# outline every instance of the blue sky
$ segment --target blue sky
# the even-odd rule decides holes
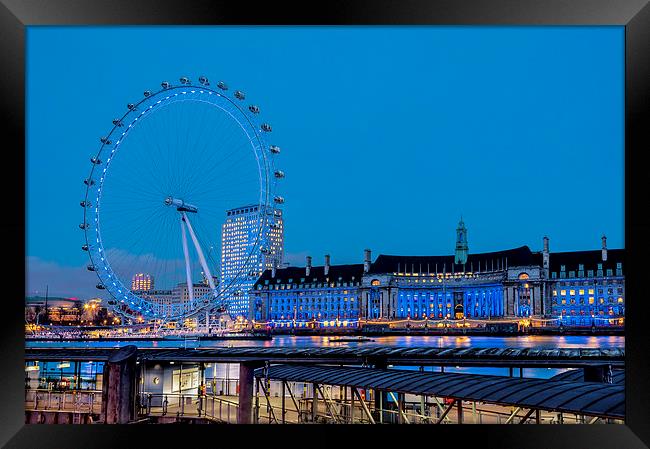
[[[470,252],[483,252],[525,245],[539,251],[544,234],[550,237],[552,251],[596,249],[604,232],[611,248],[623,247],[624,31],[622,27],[55,27],[29,27],[27,34],[27,293],[42,292],[48,283],[53,294],[86,296],[94,293],[95,277],[84,269],[88,256],[79,249],[84,237],[78,227],[89,156],[97,151],[100,137],[110,129],[110,121],[146,89],[156,89],[161,81],[203,75],[244,90],[273,126],[273,141],[284,149],[279,164],[287,175],[284,181],[286,261],[302,264],[307,253],[320,265],[324,254],[332,254],[332,263],[359,263],[367,246],[376,254],[450,254],[453,250],[456,225],[461,213],[468,228]]]

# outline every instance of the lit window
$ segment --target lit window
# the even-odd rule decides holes
[[[580,289],[579,292],[580,295],[584,295],[584,291],[585,293],[584,289]]]
[[[563,296],[567,295],[566,294],[566,290],[561,290],[560,294]]]

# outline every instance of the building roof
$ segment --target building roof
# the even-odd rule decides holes
[[[372,264],[368,274],[378,274],[398,272],[417,273],[434,273],[471,271],[473,272],[498,271],[508,267],[537,265],[542,267],[542,252],[532,252],[529,247],[525,246],[501,251],[469,254],[466,265],[454,264],[455,255],[429,256],[405,256],[380,254]],[[327,281],[324,272],[324,266],[313,266],[308,279],[305,274],[305,267],[289,267],[277,269],[275,278],[271,277],[272,271],[267,269],[256,282],[254,288],[259,284],[265,285],[265,281],[282,284],[290,281],[295,284],[310,283],[321,283],[337,281],[341,278],[341,282],[358,282],[363,275],[363,264],[350,264],[348,265],[331,265]],[[616,269],[616,264],[623,261],[625,249],[608,249],[608,261],[603,262],[601,250],[562,252],[551,252],[549,258],[550,270],[559,272],[562,265],[569,271],[578,270],[578,265],[583,264],[585,270],[597,270],[597,263],[603,263],[603,269]]]
[[[474,270],[472,272],[485,271],[491,271],[508,267],[517,266],[542,265],[541,253],[533,253],[528,246],[522,246],[517,248],[501,251],[481,253],[470,253],[465,265],[454,264],[455,255],[433,256],[411,256],[379,255],[371,266],[370,273],[376,274],[397,272],[442,273],[443,269],[448,273]]]
[[[607,364],[617,367],[623,366],[625,361],[625,348],[484,348],[476,347],[464,348],[389,346],[372,345],[361,347],[285,347],[281,346],[267,347],[252,346],[230,347],[203,347],[192,350],[182,349],[182,341],[178,341],[179,348],[139,348],[140,358],[154,361],[209,361],[207,362],[254,360],[263,361],[267,360],[277,363],[303,362],[307,363],[374,364],[374,361],[383,361],[388,364],[405,365],[467,366],[566,367],[600,366]],[[29,360],[84,360],[88,357],[106,357],[115,349],[91,348],[25,348],[25,358]]]
[[[616,264],[623,262],[625,249],[607,249],[607,261],[602,261],[602,251],[598,250],[563,252],[551,252],[549,255],[549,268],[551,272],[559,272],[562,265],[564,265],[566,271],[577,271],[580,264],[584,265],[584,270],[596,270],[599,263],[603,263],[603,270],[611,269],[616,270]]]
[[[276,365],[265,368],[260,368],[255,371],[255,377],[287,381],[349,386],[359,388],[459,399],[511,406],[548,410],[585,415],[607,417],[622,419],[625,415],[625,386],[590,382],[583,382],[470,374],[421,372],[402,370],[347,367],[318,366]]]
[[[306,276],[306,267],[289,267],[277,269],[275,278],[273,279],[271,270],[266,270],[256,282],[254,288],[258,285],[266,285],[267,280],[269,285],[293,283],[292,284],[316,283],[337,282],[360,282],[363,274],[363,264],[351,264],[347,265],[331,265],[327,277],[324,273],[324,266],[312,266],[310,270],[310,275]]]
[[[574,381],[584,381],[584,369],[570,369],[563,372],[552,377],[551,376],[551,380]],[[625,369],[612,369],[612,384],[625,385]]]
[[[235,212],[244,213],[243,210],[249,209],[248,213],[257,212],[260,207],[265,207],[258,204],[253,203],[253,204],[246,205],[225,210],[227,216],[234,215]],[[275,211],[278,216],[282,215],[282,209],[275,208],[272,206],[267,206],[267,211]]]

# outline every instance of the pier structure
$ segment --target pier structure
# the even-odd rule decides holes
[[[395,347],[299,348],[229,347],[197,349],[136,349],[134,345],[117,349],[59,349],[27,348],[26,358],[26,422],[106,422],[307,423],[320,422],[343,423],[550,423],[564,422],[591,423],[624,422],[624,349],[439,348]],[[101,389],[80,389],[76,383],[67,389],[45,389],[32,386],[28,378],[46,364],[78,366],[90,362],[102,367],[97,376]],[[445,372],[445,367],[501,367],[508,375],[498,376]],[[526,377],[525,371],[532,368],[566,368],[570,369],[550,379]]]

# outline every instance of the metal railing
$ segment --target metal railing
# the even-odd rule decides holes
[[[207,378],[206,381],[207,393],[208,395],[212,394],[216,396],[224,396],[234,395],[238,393],[239,389],[239,379],[233,379],[215,378],[211,379]]]
[[[150,393],[144,392],[139,394],[138,399],[138,417],[152,416],[171,417],[189,417],[204,418],[227,423],[237,423],[238,401],[224,397],[215,396],[210,394],[206,395],[175,393]]]
[[[399,411],[395,402],[391,399],[379,408],[374,400],[365,399],[363,406],[359,400],[353,402],[349,399],[329,399],[319,398],[317,402],[317,410],[313,410],[313,398],[298,399],[294,402],[289,396],[285,397],[284,408],[279,404],[280,398],[274,397],[268,402],[264,396],[260,396],[258,404],[254,409],[254,422],[268,424],[295,423],[353,423],[357,424],[370,423],[384,424],[390,423],[429,424],[441,423],[450,424],[458,423],[457,403],[453,405],[450,413],[445,411],[451,405],[440,398],[433,402],[404,402],[403,409]],[[462,402],[462,419],[464,424],[517,424],[522,423],[533,424],[537,422],[535,414],[526,408],[494,406],[493,410],[489,404]],[[539,422],[545,424],[581,424],[593,422],[621,422],[616,420],[596,420],[590,417],[539,410]]]
[[[25,389],[25,410],[31,410],[54,411],[65,411],[95,413],[101,413],[102,391],[96,390],[74,390],[60,391],[41,389]]]

